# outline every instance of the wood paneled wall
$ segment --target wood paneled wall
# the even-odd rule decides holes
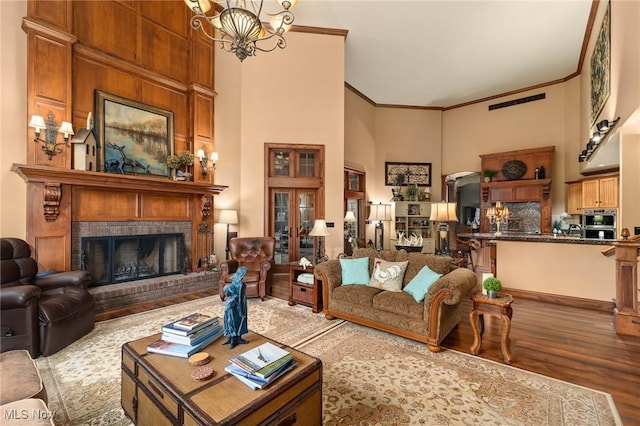
[[[99,90],[174,112],[175,151],[204,149],[208,154],[214,151],[214,45],[199,32],[192,30],[189,23],[191,13],[182,0],[154,1],[120,0],[79,1],[65,0],[28,0],[27,16],[23,21],[23,28],[28,37],[28,116],[35,114],[46,116],[49,111],[54,112],[56,122],[72,121],[74,129],[85,126],[89,112],[94,112],[94,92]],[[35,248],[38,261],[43,267],[70,268],[70,245],[73,191],[62,187],[59,197],[61,212],[55,220],[46,220],[42,213],[42,206],[47,196],[43,183],[29,182],[27,238]],[[50,160],[32,140],[33,132],[29,129],[26,144],[28,164],[72,169],[72,150],[68,147]],[[197,160],[194,165],[194,180],[206,185],[214,182],[213,170],[203,177]],[[193,216],[193,250],[197,250],[197,228],[201,222],[198,214]],[[190,211],[200,211],[200,198],[194,195]],[[62,255],[53,253],[47,248],[52,245],[65,248]],[[155,190],[154,194],[147,193],[146,198],[163,196]],[[212,217],[204,219],[212,226]],[[157,212],[166,217],[166,212]]]

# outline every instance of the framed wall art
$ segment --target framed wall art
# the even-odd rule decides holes
[[[385,186],[406,186],[410,184],[415,184],[419,186],[431,187],[431,163],[415,163],[393,162],[385,162]]]
[[[610,12],[611,7],[610,2],[607,2],[607,9],[594,46],[594,50],[591,59],[591,74],[590,78],[591,88],[591,111],[590,120],[592,126],[595,123],[607,100],[610,94],[610,77],[611,43]]]
[[[168,156],[173,154],[174,144],[174,117],[173,112],[100,91],[95,91],[96,135],[98,140],[100,157],[97,163],[101,171],[114,173],[129,174],[139,174],[162,177],[169,177],[170,170],[166,162]]]

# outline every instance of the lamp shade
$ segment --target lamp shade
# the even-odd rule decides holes
[[[38,115],[33,115],[28,126],[36,128],[39,132],[40,129],[44,129],[46,126],[43,117]]]
[[[221,210],[218,221],[218,223],[227,224],[237,224],[238,222],[238,218],[237,211],[235,210]]]
[[[391,221],[391,205],[379,203],[380,204],[375,204],[371,203],[370,206],[370,214],[368,220],[371,221]]]
[[[319,237],[328,236],[330,235],[327,228],[326,221],[322,219],[316,219],[313,226],[312,230],[310,231],[308,235],[315,237]]]
[[[344,222],[356,222],[356,218],[354,212],[352,211],[347,211],[347,212],[344,218]]]
[[[431,221],[446,222],[454,222],[458,220],[456,213],[456,203],[448,203],[433,203],[431,206],[430,219]]]

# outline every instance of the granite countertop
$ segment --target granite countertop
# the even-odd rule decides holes
[[[541,242],[552,243],[590,244],[595,245],[612,245],[618,240],[612,239],[604,239],[604,240],[585,238],[579,236],[567,235],[562,235],[530,233],[507,232],[503,232],[499,235],[495,235],[494,233],[463,233],[456,235],[460,238],[465,239],[511,241]]]

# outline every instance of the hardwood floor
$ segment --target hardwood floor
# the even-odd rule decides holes
[[[619,336],[614,331],[612,314],[517,298],[512,305],[514,311],[510,336],[513,359],[512,366],[608,393],[612,395],[624,425],[640,425],[640,339],[626,336]],[[500,346],[501,326],[499,319],[486,316],[485,321],[485,331],[479,357],[503,363]],[[457,328],[443,342],[444,347],[467,353],[474,340],[468,317],[472,305],[470,300],[463,303],[463,319]],[[97,315],[98,321],[130,314],[199,298],[216,293],[211,291],[187,295],[109,312]]]

